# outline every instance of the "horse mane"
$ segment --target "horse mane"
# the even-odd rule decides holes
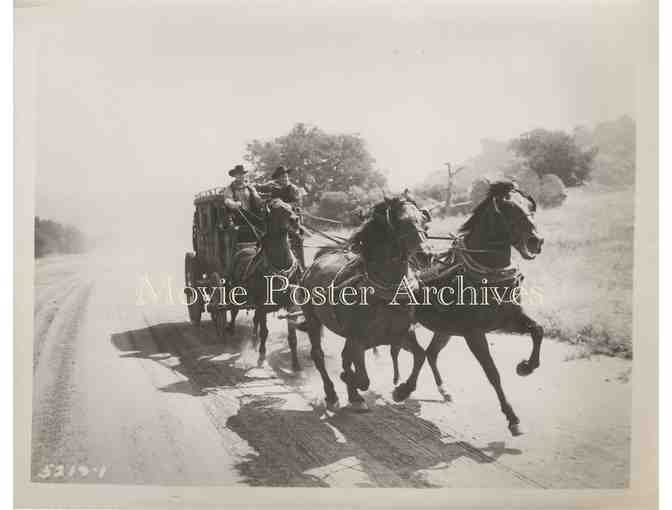
[[[350,244],[360,250],[366,256],[368,253],[368,248],[373,245],[387,240],[388,232],[389,216],[390,212],[404,204],[409,202],[415,204],[415,201],[410,197],[406,195],[387,198],[372,207],[372,213],[368,219],[358,227],[349,238]]]
[[[496,181],[490,184],[486,198],[479,203],[470,216],[462,225],[457,232],[464,234],[471,232],[476,225],[477,221],[490,205],[492,198],[500,198],[514,191],[521,193],[521,195],[530,200],[533,205],[533,210],[536,210],[536,203],[530,196],[520,191],[514,182],[505,180],[500,181]]]

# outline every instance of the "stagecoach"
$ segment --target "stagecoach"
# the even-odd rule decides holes
[[[188,313],[191,323],[199,326],[203,312],[209,312],[218,332],[223,333],[226,311],[230,308],[230,304],[223,305],[214,299],[206,306],[201,292],[195,301],[192,289],[206,287],[209,293],[211,288],[222,286],[227,277],[233,256],[237,250],[245,247],[256,246],[259,229],[263,228],[259,221],[254,225],[254,218],[250,217],[250,224],[241,225],[235,221],[234,214],[224,206],[222,188],[212,188],[195,195],[192,231],[192,251],[185,254],[185,293],[187,293]]]
[[[213,288],[227,288],[232,261],[237,251],[250,247],[257,247],[259,238],[265,231],[264,219],[258,214],[250,212],[238,212],[227,209],[224,204],[223,188],[219,187],[203,191],[195,195],[192,231],[192,251],[185,254],[185,292],[187,296],[189,318],[192,324],[199,326],[203,312],[209,312],[219,336],[224,336],[226,324],[226,312],[234,308],[228,299],[221,299],[217,290],[212,296],[210,303],[206,304],[200,291],[196,300],[192,290],[204,286],[209,294]],[[235,310],[246,310],[254,308],[250,305],[235,306]],[[299,258],[303,260],[302,248]]]

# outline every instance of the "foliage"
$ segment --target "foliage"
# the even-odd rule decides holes
[[[564,202],[567,196],[565,185],[557,175],[552,174],[548,174],[543,176],[540,183],[540,188],[536,200],[542,206],[547,208],[558,207]]]
[[[86,248],[86,241],[84,235],[75,227],[61,224],[55,221],[42,219],[35,217],[35,257],[41,257],[48,254],[55,253],[66,254],[83,252]]]
[[[296,170],[291,179],[306,191],[305,205],[310,205],[320,200],[324,192],[331,191],[347,192],[353,187],[358,187],[366,190],[386,185],[386,178],[380,171],[374,168],[375,161],[369,152],[365,142],[358,134],[328,134],[318,128],[299,123],[288,134],[269,141],[255,140],[247,144],[245,160],[250,164],[255,175],[259,179],[268,178],[277,166],[281,165]]]
[[[382,199],[382,192],[376,189],[368,190],[358,186],[351,186],[347,192],[343,191],[327,191],[322,193],[320,201],[311,208],[317,215],[325,218],[341,220],[346,225],[357,225],[367,213],[370,207]]]
[[[593,164],[594,168],[591,174],[591,180],[599,184],[612,187],[629,186],[634,184],[636,164],[636,126],[634,120],[627,116],[623,116],[618,119],[598,124],[593,130],[583,127],[575,129],[574,135],[581,146],[596,146],[599,150]]]
[[[351,208],[350,198],[346,192],[342,191],[327,191],[322,194],[318,209],[318,215],[326,218],[335,219],[343,216]]]
[[[573,136],[561,131],[551,131],[543,129],[535,129],[520,136],[510,142],[510,148],[515,154],[523,159],[526,165],[540,177],[549,174],[557,175],[566,186],[579,186],[588,180],[593,161],[598,152],[596,147],[581,148]]]

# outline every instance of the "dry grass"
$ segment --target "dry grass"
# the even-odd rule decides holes
[[[539,211],[537,215],[538,230],[545,240],[542,254],[534,261],[525,261],[518,257],[520,266],[526,278],[524,285],[538,289],[542,296],[541,300],[526,305],[526,310],[545,327],[546,334],[571,343],[582,345],[587,355],[598,353],[630,358],[632,354],[632,289],[634,205],[632,188],[615,192],[588,188],[570,190],[566,203],[561,208]],[[437,220],[432,223],[432,230],[438,232],[456,231],[465,217]]]

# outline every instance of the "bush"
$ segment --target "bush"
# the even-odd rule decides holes
[[[538,201],[541,206],[546,208],[557,207],[563,203],[567,197],[566,189],[562,181],[558,176],[551,174],[546,174],[541,180],[540,190],[538,196]]]
[[[471,202],[470,207],[472,209],[482,202],[487,197],[491,181],[491,180],[485,177],[481,177],[473,181],[472,186],[470,192],[470,198]]]
[[[330,191],[322,193],[317,210],[317,214],[320,216],[331,219],[341,218],[348,210],[355,209],[351,205],[351,200],[347,193],[342,191]]]

